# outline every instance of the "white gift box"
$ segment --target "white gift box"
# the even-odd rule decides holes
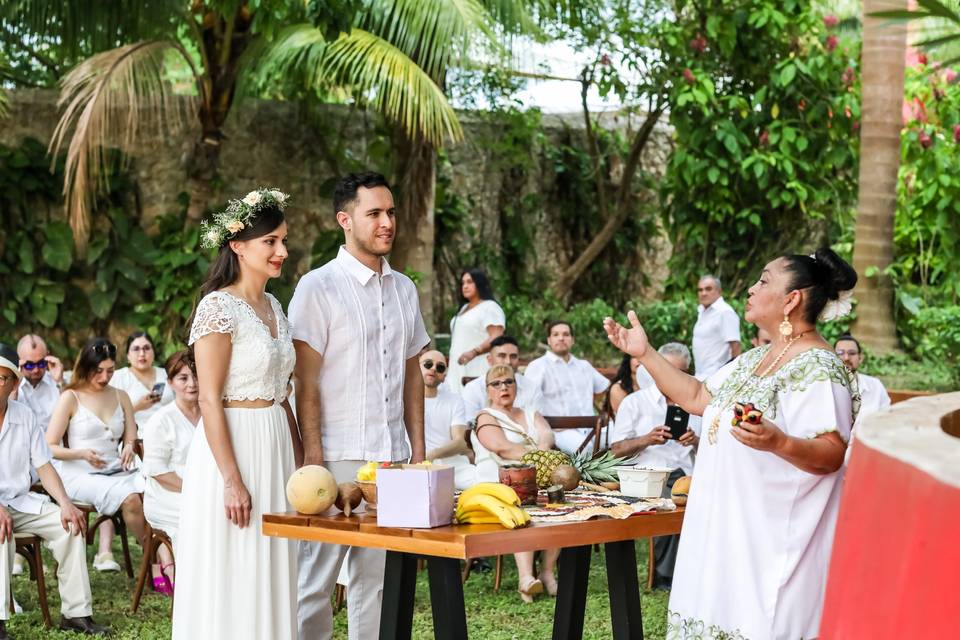
[[[643,498],[660,498],[665,484],[671,470],[667,469],[658,469],[638,467],[616,467],[620,484],[620,492],[627,496]]]
[[[454,507],[454,467],[435,465],[403,465],[399,468],[382,468],[377,470],[377,524],[384,527],[429,528],[448,525],[452,523]]]

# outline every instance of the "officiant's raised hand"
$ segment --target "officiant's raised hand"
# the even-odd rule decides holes
[[[612,345],[631,356],[642,358],[646,353],[649,347],[649,343],[645,332],[635,312],[631,309],[627,315],[630,325],[629,329],[624,327],[610,317],[604,319],[604,328]]]

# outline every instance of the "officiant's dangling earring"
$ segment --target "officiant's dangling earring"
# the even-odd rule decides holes
[[[782,337],[786,339],[793,335],[793,325],[790,323],[789,318],[787,313],[784,313],[784,318],[783,322],[779,326],[779,332]]]

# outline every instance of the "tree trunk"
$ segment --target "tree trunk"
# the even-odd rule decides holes
[[[398,127],[392,138],[394,165],[393,187],[397,212],[397,229],[391,259],[391,266],[412,276],[417,284],[422,315],[429,331],[434,325],[433,291],[434,283],[434,271],[433,264],[435,231],[434,220],[436,164],[436,150],[421,139],[412,139]]]
[[[854,293],[858,301],[857,316],[853,329],[858,338],[877,351],[891,351],[897,347],[896,329],[893,317],[893,292],[891,280],[882,272],[893,260],[893,232],[896,207],[896,193],[901,145],[902,111],[907,29],[904,24],[891,24],[886,20],[869,17],[872,12],[907,8],[907,0],[864,0],[864,17],[862,63],[862,124],[860,148],[859,199],[852,264],[860,276]],[[871,268],[876,268],[877,274],[867,278],[864,273]]]

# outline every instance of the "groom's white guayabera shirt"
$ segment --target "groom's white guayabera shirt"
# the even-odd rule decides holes
[[[410,454],[403,417],[402,397],[406,360],[417,355],[429,341],[420,311],[417,290],[411,278],[392,270],[384,258],[381,275],[367,267],[341,247],[335,259],[305,275],[299,282],[289,307],[293,338],[305,342],[324,358],[319,380],[323,458],[328,461],[350,460],[395,461],[407,459]]]

